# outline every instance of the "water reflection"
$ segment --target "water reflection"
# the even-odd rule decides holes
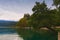
[[[58,40],[58,35],[57,37],[58,34],[56,32],[56,34],[48,30],[43,30],[37,31],[29,29],[17,29],[17,30],[19,34],[20,36],[21,34],[21,38],[22,36],[24,40]]]
[[[15,29],[11,28],[0,28],[0,40],[22,40],[24,39],[18,36],[20,35],[17,34]]]
[[[0,34],[0,40],[24,40],[21,38],[17,36],[19,35],[16,34]]]

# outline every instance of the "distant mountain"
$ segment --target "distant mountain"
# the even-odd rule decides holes
[[[0,20],[0,26],[12,26],[16,25],[17,21],[12,21],[4,20]]]

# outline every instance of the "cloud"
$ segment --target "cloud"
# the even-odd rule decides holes
[[[32,12],[33,14],[32,9],[36,1],[42,2],[44,0],[0,0],[0,20],[3,20],[1,19],[6,20],[12,20],[16,21],[17,19],[17,21],[21,18],[23,17],[24,13],[27,13],[32,14]],[[50,6],[52,1],[48,1],[48,0],[46,2],[48,6],[49,8]]]
[[[0,20],[11,20],[18,21],[21,17],[22,19],[22,15],[24,14],[20,14],[13,12],[6,10],[4,10],[0,8],[0,12],[1,16],[0,15]]]
[[[30,8],[34,5],[30,6],[31,4],[28,3],[27,5],[25,0],[23,4],[22,2],[24,1],[20,0],[22,1],[19,0],[19,1],[14,0],[16,1],[12,0],[9,0],[11,1],[5,0],[6,1],[2,0],[4,1],[0,0],[0,20],[12,20],[17,21],[21,18],[23,17],[24,13],[30,13],[31,14],[32,13],[31,9],[33,8]],[[28,6],[28,4],[29,4],[29,5]]]

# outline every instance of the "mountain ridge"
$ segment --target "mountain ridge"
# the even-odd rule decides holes
[[[0,20],[0,26],[12,26],[16,25],[17,21],[13,21],[7,20]]]

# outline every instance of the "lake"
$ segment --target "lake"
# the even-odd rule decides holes
[[[23,38],[19,37],[19,36],[16,31],[15,29],[11,28],[0,28],[0,40],[23,40]]]
[[[54,34],[50,33],[49,31],[41,30],[40,33],[33,32],[31,30],[28,30],[28,29],[27,30],[25,29],[25,30],[19,30],[20,31],[20,33],[23,33],[23,35],[22,36],[25,37],[25,39],[28,39],[29,40],[28,38],[30,38],[31,39],[30,37],[31,37],[32,34],[32,40],[34,39],[35,40],[37,39],[40,40],[41,39],[41,40],[45,40],[47,37],[48,39],[53,40],[54,39],[56,40],[57,38],[56,38],[57,36],[54,36]],[[19,37],[19,35],[17,33],[15,29],[12,28],[0,28],[0,40],[23,40],[23,38]],[[28,35],[30,35],[28,36]],[[45,33],[44,33],[45,32]],[[24,36],[23,35],[24,35]]]

